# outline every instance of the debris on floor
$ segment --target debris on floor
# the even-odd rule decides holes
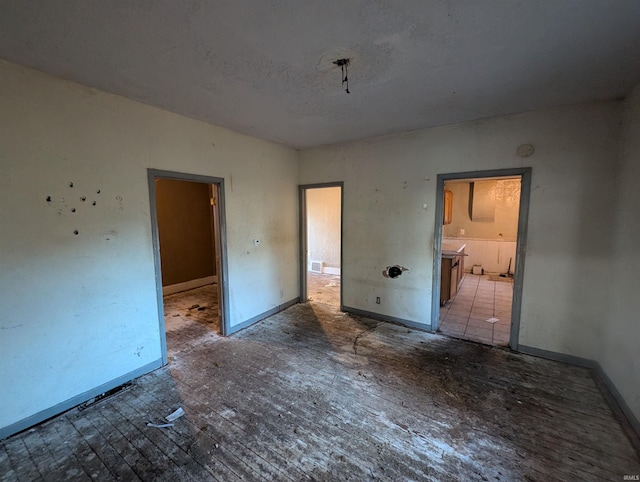
[[[492,317],[486,320],[484,320],[490,323],[495,323],[500,320],[499,319],[494,317]]]
[[[164,418],[170,422],[174,421],[184,415],[184,411],[181,406],[180,407]]]
[[[148,422],[147,425],[148,427],[163,428],[167,428],[172,427],[175,425],[172,423],[156,423]]]
[[[81,404],[77,407],[79,411],[81,411],[106,399],[123,391],[129,390],[133,385],[130,381],[98,395]]]
[[[174,426],[173,422],[185,414],[184,410],[180,406],[179,408],[165,417],[165,419],[170,423],[158,422],[147,422],[147,426],[151,427],[160,428],[169,428]]]

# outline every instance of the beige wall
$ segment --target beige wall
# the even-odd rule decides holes
[[[445,183],[445,188],[451,191],[453,196],[452,223],[443,226],[443,236],[476,239],[511,241],[515,241],[517,237],[518,219],[518,213],[520,201],[520,179],[509,179],[509,180],[495,180],[495,216],[493,222],[480,222],[471,220],[469,212],[469,201],[470,183],[458,181]],[[464,230],[464,235],[460,230]]]
[[[611,235],[611,203],[614,191],[614,170],[617,154],[622,102],[598,102],[513,115],[302,151],[300,155],[300,184],[344,181],[343,284],[343,305],[430,326],[437,174],[520,167],[532,167],[532,185],[520,336],[520,344],[594,360],[600,348],[604,327],[601,322],[608,317],[608,286],[613,239]],[[394,280],[384,278],[381,273],[386,266],[395,264],[411,267],[411,271]],[[519,145],[533,143],[536,152],[530,157],[521,159],[516,152]],[[375,304],[376,296],[381,296],[381,305]]]
[[[299,296],[297,151],[59,79],[31,69],[0,60],[0,204],[12,208],[0,210],[0,258],[0,305],[4,314],[0,317],[0,384],[1,388],[0,437],[24,421],[35,423],[71,401],[79,403],[92,389],[107,388],[161,365],[161,329],[156,288],[147,170],[151,168],[224,178],[225,188],[229,304],[229,322],[232,328]],[[254,238],[262,239],[259,247],[252,244]]]
[[[0,203],[11,208],[0,210],[2,269],[0,273],[0,302],[4,314],[0,319],[0,386],[12,388],[1,398],[0,433],[16,422],[54,414],[47,410],[87,391],[158,366],[161,354],[147,179],[148,167],[220,177],[225,180],[231,325],[236,326],[298,295],[297,184],[344,181],[343,291],[345,305],[428,325],[430,321],[436,175],[441,173],[528,166],[533,168],[520,343],[556,352],[599,360],[638,417],[640,409],[636,275],[640,271],[638,214],[640,174],[640,93],[637,87],[627,104],[621,145],[619,140],[622,103],[605,102],[543,110],[303,151],[292,150],[0,61]],[[383,268],[394,263],[412,268],[395,281],[381,277]],[[520,159],[514,152],[523,143],[532,143],[537,151],[528,159]]]
[[[340,268],[340,242],[341,220],[341,188],[337,187],[308,189],[306,193],[308,230],[307,234],[308,246],[308,261],[322,261],[330,268]]]
[[[636,417],[636,430],[640,433],[640,339],[640,299],[638,292],[640,269],[640,224],[639,219],[640,197],[640,85],[639,83],[625,102],[620,152],[620,163],[618,167],[615,181],[616,193],[615,201],[610,204],[610,217],[602,226],[602,231],[613,239],[609,267],[610,278],[600,283],[603,291],[610,296],[609,309],[601,321],[603,336],[598,345],[598,358],[605,372],[611,379]]]
[[[212,212],[210,202],[210,185],[203,183],[161,179],[156,181],[156,201],[162,272],[162,285],[168,286],[215,275],[214,248],[212,233]]]
[[[434,225],[435,185],[436,174],[517,167],[533,167],[519,344],[599,362],[627,406],[636,430],[640,431],[640,385],[638,381],[640,366],[637,279],[640,268],[640,225],[637,221],[640,191],[640,84],[624,102],[603,102],[555,108],[406,133],[304,151],[300,152],[300,184],[344,181],[343,284],[343,305],[428,325],[430,321]],[[385,265],[397,263],[413,268],[397,280],[390,281],[378,275]],[[517,146],[527,143],[534,144],[535,154],[523,160],[516,155]],[[375,305],[375,296],[381,296],[382,305]]]

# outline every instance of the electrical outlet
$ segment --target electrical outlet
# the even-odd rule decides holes
[[[376,297],[376,304],[381,304],[381,299],[380,297]]]
[[[459,230],[460,234],[461,235],[465,235],[465,229],[461,229]]]

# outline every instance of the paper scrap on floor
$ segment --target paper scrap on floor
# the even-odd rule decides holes
[[[174,421],[183,415],[184,415],[184,412],[181,406],[179,408],[164,418],[170,422]]]
[[[175,425],[172,423],[161,424],[157,423],[149,422],[148,421],[147,426],[151,427],[160,428],[167,428],[172,427]]]
[[[484,320],[490,323],[495,323],[500,320],[494,317],[493,317],[491,318],[490,318],[486,320]]]

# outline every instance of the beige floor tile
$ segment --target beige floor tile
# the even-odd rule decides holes
[[[470,308],[473,304],[473,298],[467,299],[461,298],[463,299],[455,298],[451,304],[450,307],[455,308]]]
[[[470,318],[468,322],[468,326],[472,326],[485,329],[492,329],[493,325],[493,324],[488,322],[483,319],[476,319]]]
[[[450,313],[445,317],[445,322],[450,323],[467,324],[468,320],[468,317],[462,316],[457,316]]]
[[[495,295],[495,291],[493,289],[487,288],[478,287],[477,291],[477,295],[480,296],[493,296]]]
[[[474,298],[475,297],[456,297],[455,299],[454,297],[452,304],[466,305],[470,306],[473,304]]]
[[[494,326],[494,334],[498,332],[505,333],[510,333],[510,324],[505,324],[495,323]]]
[[[456,295],[450,303],[446,305],[447,311],[441,311],[440,319],[443,320],[441,327],[443,333],[488,344],[507,345],[509,339],[513,292],[513,284],[503,281],[491,281],[487,275],[479,276],[466,273],[462,281],[461,286]],[[493,323],[486,322],[490,318],[498,318],[499,322]],[[447,323],[456,323],[452,327],[447,332]]]
[[[466,309],[459,309],[451,308],[448,313],[448,315],[451,315],[459,317],[466,317],[468,318],[471,311],[472,310]]]
[[[467,290],[463,289],[458,291],[455,298],[458,299],[465,298],[473,300],[474,299],[476,295],[475,290]]]
[[[446,334],[457,335],[463,335],[467,326],[463,324],[451,323],[445,323],[438,328],[442,333]]]
[[[469,316],[469,320],[473,319],[475,320],[479,320],[484,322],[489,318],[493,317],[493,314],[481,313],[475,312],[471,312]]]
[[[492,317],[494,313],[493,309],[487,308],[476,308],[474,307],[471,312],[469,316],[480,317],[484,316],[488,317]]]
[[[511,302],[513,297],[512,294],[506,294],[496,293],[495,296],[495,300],[501,302]]]

